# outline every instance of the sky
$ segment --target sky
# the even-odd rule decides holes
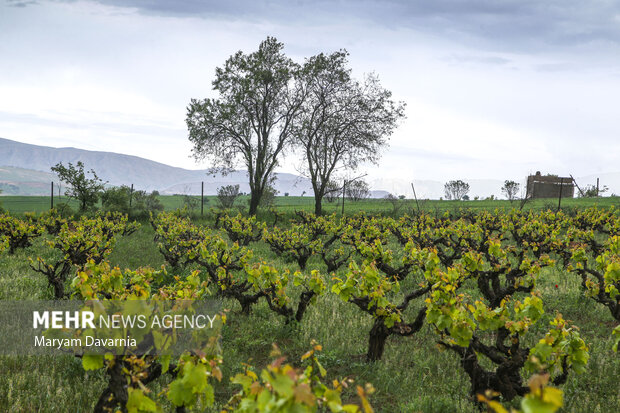
[[[298,63],[317,53],[348,49],[354,77],[374,72],[396,100],[405,101],[407,118],[396,128],[378,166],[365,165],[359,173],[368,173],[369,180],[412,179],[521,179],[536,171],[574,177],[620,171],[620,1],[578,0],[495,0],[374,1],[358,0],[321,1],[287,0],[204,1],[160,0],[110,0],[88,1],[0,0],[0,137],[42,145],[128,153],[190,170],[210,166],[193,160],[185,122],[186,108],[192,98],[218,97],[211,87],[216,68],[239,49],[250,54],[269,35],[284,43],[284,52]],[[280,171],[296,173],[300,166],[298,157],[290,153],[281,160]]]

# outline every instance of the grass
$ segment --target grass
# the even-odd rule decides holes
[[[422,412],[426,413],[453,412],[473,413],[478,411],[468,397],[469,381],[454,354],[437,348],[435,334],[428,325],[410,338],[392,337],[388,340],[383,360],[369,364],[364,361],[371,319],[351,304],[345,303],[333,294],[324,294],[308,311],[300,325],[287,326],[262,301],[249,316],[239,315],[239,305],[232,301],[224,301],[224,307],[231,310],[223,335],[224,379],[216,388],[217,407],[209,411],[218,411],[232,395],[235,388],[228,380],[243,369],[242,364],[249,361],[259,369],[269,362],[272,343],[276,343],[294,364],[308,348],[311,340],[316,339],[325,348],[318,358],[327,370],[329,379],[351,377],[359,384],[371,382],[378,391],[370,398],[376,412]],[[571,374],[563,387],[565,404],[561,412],[620,412],[620,356],[612,351],[611,331],[615,323],[607,309],[582,295],[578,278],[557,269],[546,269],[539,283],[546,309],[545,319],[538,323],[539,329],[558,312],[579,326],[582,335],[590,347],[591,358],[586,373],[582,375]],[[70,356],[40,357],[0,357],[0,412],[90,412],[105,384],[104,371],[84,372],[79,361]],[[27,258],[45,254],[45,240],[39,237],[34,245],[11,256],[0,255],[0,299],[24,300],[51,299],[52,295],[43,277],[30,269]],[[120,239],[110,257],[111,263],[122,268],[144,266],[161,267],[163,260],[153,240],[153,230],[147,222],[136,233]],[[452,202],[426,201],[425,208],[447,205],[496,209],[510,206],[507,201],[488,201]],[[263,243],[252,243],[256,257],[274,264],[280,269],[295,269],[295,265],[278,257]],[[618,198],[604,198],[596,200],[566,200],[566,207],[580,207],[596,202],[602,206],[618,205]],[[361,209],[377,212],[389,207],[383,203],[371,200],[351,205],[350,211]],[[294,200],[299,204],[280,204],[281,208],[312,208],[311,202],[302,197],[279,197],[277,203]],[[2,197],[4,207],[14,212],[27,212],[26,203],[11,203],[9,198],[24,197]],[[44,207],[43,197],[32,197],[27,208]],[[162,197],[168,209],[174,208],[178,199],[174,197]],[[317,259],[311,258],[308,267],[325,270]],[[345,392],[344,401],[355,401],[354,392],[351,388]],[[156,393],[167,383],[162,379],[155,384]]]
[[[398,213],[412,212],[417,210],[437,212],[441,213],[460,209],[481,210],[507,210],[520,207],[519,201],[495,200],[450,201],[436,200],[418,200],[407,199],[400,202]],[[0,196],[0,207],[12,213],[37,212],[44,212],[51,208],[50,196]],[[361,211],[371,214],[392,214],[394,210],[393,205],[381,199],[366,199],[354,202],[345,199],[345,214],[351,214]],[[277,196],[274,202],[274,208],[280,212],[289,213],[300,211],[314,212],[314,198],[308,196],[304,197],[296,196]],[[593,206],[605,207],[620,206],[620,197],[602,197],[598,198],[566,198],[561,201],[562,209],[581,208]],[[522,209],[529,210],[558,209],[558,199],[537,199],[528,201]],[[165,195],[158,197],[166,211],[184,207],[184,195]],[[325,214],[342,213],[342,199],[330,203],[323,200],[323,207]],[[204,214],[208,214],[209,209],[218,205],[217,196],[205,196]],[[64,197],[53,199],[56,207],[67,203],[75,211],[78,206],[77,201],[68,199]],[[247,211],[249,202],[249,196],[241,196],[236,200],[235,207],[243,211]],[[196,215],[200,215],[200,208],[196,207],[192,212]],[[200,197],[196,195],[197,206],[200,202]]]

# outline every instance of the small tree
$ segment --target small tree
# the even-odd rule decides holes
[[[101,195],[102,206],[105,211],[119,212],[124,213],[128,213],[130,208],[129,206],[130,192],[131,191],[129,187],[125,185],[118,187],[111,187],[104,190]]]
[[[351,182],[347,182],[345,192],[346,190],[346,196],[352,201],[359,201],[363,199],[368,198],[370,194],[369,185],[364,181],[360,179]]]
[[[98,202],[100,194],[104,188],[104,182],[98,177],[93,169],[89,171],[85,172],[83,163],[79,160],[75,166],[69,162],[67,167],[60,162],[50,169],[57,174],[60,180],[68,185],[65,195],[78,200],[80,204],[79,210],[83,212],[94,206]],[[91,174],[92,178],[86,176],[87,172]]]
[[[609,189],[606,185],[601,188],[597,190],[597,187],[593,185],[586,185],[583,191],[579,194],[581,198],[582,197],[596,197],[608,191]]]
[[[264,208],[273,206],[275,202],[275,198],[279,192],[279,191],[274,188],[271,184],[270,184],[265,187],[265,188],[262,196],[260,202],[260,206]]]
[[[238,184],[234,185],[228,185],[218,188],[217,193],[218,200],[221,207],[227,209],[232,208],[236,199],[240,196],[239,189],[239,185]]]
[[[148,217],[150,213],[156,214],[156,213],[164,210],[164,207],[158,197],[160,192],[154,191],[149,194],[146,193],[146,191],[140,190],[133,193],[132,205],[131,210],[131,216],[138,218],[143,218]]]
[[[503,187],[501,189],[502,193],[506,196],[508,200],[512,203],[516,197],[517,193],[519,192],[520,184],[514,181],[508,180],[507,179],[504,183]]]
[[[330,203],[332,203],[338,200],[342,193],[342,186],[335,181],[331,180],[327,185],[327,186],[324,197]]]
[[[445,196],[447,200],[461,200],[469,192],[470,188],[469,184],[461,180],[453,180],[446,183],[444,187]]]
[[[186,194],[184,195],[183,196],[183,205],[190,211],[197,209],[200,204],[200,203],[199,199],[195,196],[189,195],[190,194]]]
[[[406,198],[402,195],[398,197],[390,193],[383,198],[386,202],[390,203],[393,209],[393,213],[397,215],[398,211],[403,207],[401,206],[405,205],[404,199]]]

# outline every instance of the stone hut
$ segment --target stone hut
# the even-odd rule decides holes
[[[549,198],[559,198],[561,190],[562,198],[573,198],[575,189],[572,177],[544,176],[541,175],[540,171],[537,171],[535,175],[528,176],[527,181],[527,191],[526,196],[528,199]]]

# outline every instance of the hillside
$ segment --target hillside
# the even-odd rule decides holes
[[[57,181],[55,175],[50,172],[45,172],[9,166],[0,166],[0,189],[3,195],[38,195],[50,193],[50,183],[52,180]]]
[[[190,170],[171,166],[135,156],[109,152],[93,151],[74,148],[57,148],[28,144],[0,138],[0,167],[5,167],[6,172],[0,176],[0,186],[5,194],[36,195],[46,195],[53,176],[50,172],[50,168],[60,162],[64,163],[82,161],[87,169],[94,169],[100,178],[115,186],[133,184],[135,189],[141,189],[149,191],[157,190],[164,194],[200,194],[200,182],[205,181],[205,194],[215,194],[218,187],[230,184],[239,184],[242,192],[249,192],[245,171],[235,171],[225,176],[207,174],[207,170]],[[275,187],[282,194],[298,195],[311,193],[311,187],[307,179],[292,174],[278,173]],[[46,183],[45,187],[38,188],[42,182]],[[17,168],[23,172],[17,172]]]
[[[94,169],[100,177],[110,185],[134,185],[134,189],[157,190],[164,194],[200,194],[202,181],[207,195],[215,194],[218,188],[224,185],[239,184],[241,192],[250,192],[245,171],[235,171],[225,176],[208,174],[206,170],[190,170],[171,166],[136,156],[108,152],[84,150],[71,147],[59,148],[27,144],[0,138],[0,187],[5,195],[46,195],[49,191],[49,181],[55,180],[50,168],[59,162],[64,163],[82,161],[88,169]],[[411,180],[407,178],[375,179],[369,178],[372,196],[381,198],[388,193],[412,198]],[[275,186],[280,195],[287,193],[292,196],[311,195],[313,190],[308,179],[292,174],[278,172]],[[470,184],[470,198],[479,197],[483,199],[491,195],[502,198],[501,189],[504,180],[494,179],[462,179]],[[413,179],[418,199],[438,199],[444,196],[444,182],[436,180],[419,180]],[[620,194],[620,172],[599,174],[601,188],[606,185],[610,190],[605,195]],[[596,175],[575,178],[580,186],[596,183]],[[520,183],[525,186],[525,176]]]

